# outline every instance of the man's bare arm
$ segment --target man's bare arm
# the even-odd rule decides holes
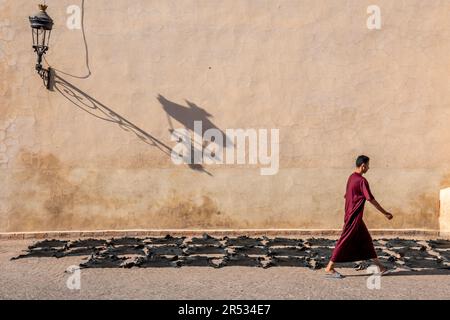
[[[393,217],[393,215],[385,210],[378,202],[377,200],[373,199],[368,201],[379,211],[384,215],[385,215],[387,219],[391,220]]]

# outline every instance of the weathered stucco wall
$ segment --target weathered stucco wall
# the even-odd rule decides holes
[[[352,170],[355,156],[362,153],[371,156],[371,169],[367,176],[376,198],[396,216],[392,223],[385,220],[369,206],[365,217],[369,228],[388,228],[439,229],[439,191],[450,186],[450,22],[448,18],[449,1],[423,0],[390,1],[208,0],[94,0],[84,2],[84,30],[67,28],[67,6],[83,4],[81,0],[48,0],[48,12],[55,21],[47,62],[58,71],[53,91],[46,91],[34,70],[35,59],[27,16],[36,11],[36,2],[28,0],[0,0],[0,232],[62,230],[202,228],[268,228],[337,229],[342,226],[345,182]],[[208,125],[224,131],[228,128],[280,129],[280,169],[277,175],[261,176],[260,165],[204,165],[203,169],[174,165],[167,152],[176,144],[170,138],[170,129],[188,127],[191,120],[210,121]],[[366,25],[367,7],[373,3],[381,8],[382,30],[369,30]]]

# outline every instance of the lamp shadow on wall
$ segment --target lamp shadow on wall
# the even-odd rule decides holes
[[[169,126],[169,131],[172,135],[175,131],[172,119],[175,120],[183,126],[191,136],[189,138],[191,142],[191,148],[190,159],[188,155],[184,160],[185,163],[195,163],[195,154],[199,154],[203,156],[207,156],[204,150],[211,142],[215,141],[203,140],[205,132],[211,129],[215,129],[217,134],[221,139],[221,143],[224,148],[227,148],[233,146],[233,141],[226,135],[224,131],[214,124],[209,118],[214,117],[204,109],[192,102],[186,100],[187,107],[176,103],[167,99],[163,96],[160,93],[157,98],[166,114]],[[192,135],[194,132],[201,135],[201,144],[196,141],[196,139],[192,139]],[[194,122],[201,122],[201,131],[195,132]],[[219,160],[216,158],[212,158],[211,156],[218,157],[213,153],[209,155],[211,160]],[[190,166],[197,166],[194,164]]]
[[[53,68],[52,73],[50,77],[51,81],[51,86],[50,90],[59,92],[64,97],[73,104],[84,111],[101,120],[116,124],[125,131],[133,133],[141,140],[145,143],[160,150],[170,158],[172,152],[172,148],[157,138],[137,126],[114,111],[80,89],[57,74]],[[190,169],[208,174],[208,175],[213,176],[200,164],[187,164]]]
[[[202,137],[207,130],[211,129],[215,129],[219,131],[222,137],[224,142],[224,146],[231,146],[232,142],[222,129],[215,125],[209,118],[214,117],[204,109],[192,102],[185,100],[187,104],[187,107],[168,100],[163,95],[158,95],[157,99],[161,104],[164,111],[166,112],[170,128],[169,131],[173,132],[174,128],[173,126],[172,119],[177,121],[186,129],[194,133],[194,122],[199,120],[202,124],[202,129],[201,131]]]
[[[85,64],[87,71],[87,75],[74,75],[58,69],[54,67],[44,58],[46,62],[51,68],[49,77],[50,85],[50,91],[57,91],[73,104],[88,113],[102,120],[115,123],[120,126],[123,130],[134,133],[139,139],[153,147],[157,148],[169,157],[171,157],[172,149],[161,141],[121,116],[111,109],[84,92],[65,79],[58,75],[59,74],[79,79],[86,79],[90,77],[92,73],[90,69],[89,60],[89,50],[85,30],[85,0],[81,0],[81,28],[83,40],[85,56]],[[184,125],[186,129],[193,131],[194,120],[202,121],[204,128],[202,133],[209,129],[214,128],[219,130],[224,137],[226,135],[208,119],[211,115],[191,102],[187,102],[190,108],[185,107],[169,101],[160,95],[161,99],[158,98],[167,114],[171,125],[169,116],[175,119]],[[185,164],[191,169],[205,173],[212,176],[202,165],[193,163],[192,159],[184,159]],[[191,155],[198,151],[203,152],[202,146],[199,148],[192,146]],[[169,131],[173,132],[173,126]]]

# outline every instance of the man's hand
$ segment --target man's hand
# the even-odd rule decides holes
[[[388,220],[392,220],[393,219],[393,215],[391,213],[387,212],[384,214],[385,216]]]
[[[374,199],[370,199],[372,200],[369,200],[380,212],[381,213],[389,220],[393,219],[393,215],[385,210],[378,202],[378,201]]]

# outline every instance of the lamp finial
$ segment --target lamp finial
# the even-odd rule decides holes
[[[40,10],[45,12],[48,7],[46,4],[40,4],[38,5]]]

